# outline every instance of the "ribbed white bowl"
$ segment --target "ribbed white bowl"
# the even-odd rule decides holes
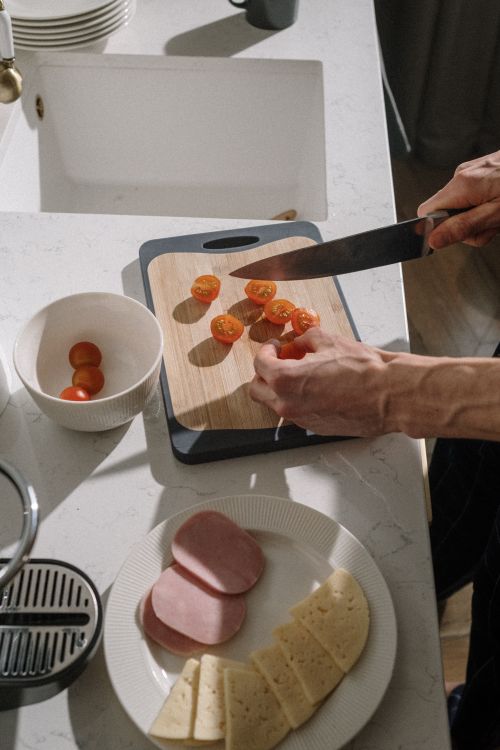
[[[158,382],[163,350],[163,337],[161,328],[155,317],[145,306],[133,299],[122,295],[109,293],[82,293],[58,299],[35,314],[19,333],[14,346],[14,365],[19,377],[41,411],[58,424],[71,429],[83,431],[104,431],[128,422],[141,412],[154,391]],[[57,395],[70,384],[73,372],[67,356],[72,345],[82,340],[91,341],[99,347],[103,356],[101,367],[105,377],[105,385],[101,392],[86,402],[64,401]]]

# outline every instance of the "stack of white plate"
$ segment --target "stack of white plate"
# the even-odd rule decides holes
[[[130,21],[135,11],[136,0],[8,0],[6,6],[11,18],[15,47],[26,50],[61,50],[87,46],[105,38],[116,32]]]

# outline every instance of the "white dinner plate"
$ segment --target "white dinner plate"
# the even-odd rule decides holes
[[[18,26],[28,29],[34,30],[41,29],[49,29],[57,27],[64,27],[71,25],[89,22],[94,19],[99,19],[103,16],[122,4],[122,0],[110,0],[106,4],[94,11],[76,16],[67,16],[58,18],[36,19],[26,19],[11,15],[12,24]]]
[[[224,513],[255,536],[263,550],[266,561],[264,573],[251,591],[246,594],[247,616],[240,631],[231,640],[217,647],[207,647],[206,652],[246,661],[251,651],[273,643],[272,630],[290,619],[289,609],[327,578],[335,567],[343,567],[352,573],[364,590],[370,609],[370,630],[366,646],[358,662],[308,722],[296,731],[291,731],[279,746],[283,750],[337,750],[354,737],[370,719],[381,701],[391,678],[396,654],[397,629],[393,603],[385,580],[368,552],[352,534],[332,519],[306,506],[286,499],[255,495],[228,497],[198,505],[173,516],[156,526],[132,551],[121,569],[111,590],[106,610],[104,633],[105,658],[114,689],[127,714],[142,732],[146,735],[186,660],[159,647],[143,635],[138,616],[138,609],[141,599],[165,568],[172,562],[171,543],[178,528],[193,514],[201,510],[212,509]],[[150,738],[157,747],[182,747],[175,743],[157,742]]]
[[[12,22],[12,29],[15,34],[37,37],[56,36],[64,36],[82,32],[87,30],[92,31],[107,24],[111,20],[124,12],[128,5],[128,0],[121,0],[104,13],[97,18],[91,17],[82,22],[66,24],[62,25],[28,26]]]
[[[123,10],[103,24],[91,29],[83,29],[79,32],[75,32],[68,34],[40,35],[26,34],[13,29],[13,34],[16,45],[23,44],[32,44],[39,47],[52,47],[56,45],[65,45],[82,41],[91,40],[100,35],[118,28],[126,21],[130,20],[133,8],[133,2],[129,5],[125,6]]]
[[[113,0],[9,0],[8,5],[9,16],[23,20],[44,21],[49,21],[55,19],[60,19],[92,13],[93,13],[110,4]]]
[[[13,26],[24,28],[27,30],[49,30],[59,28],[63,29],[69,26],[83,24],[100,19],[104,16],[123,4],[122,0],[113,0],[105,6],[94,12],[77,16],[70,16],[57,19],[41,19],[34,21],[10,16]]]
[[[62,51],[87,47],[95,43],[106,39],[119,31],[128,24],[132,16],[130,14],[124,21],[110,29],[94,36],[90,36],[80,40],[71,42],[42,44],[31,42],[18,41],[15,46],[19,49],[30,51],[37,51],[41,50],[48,51]]]

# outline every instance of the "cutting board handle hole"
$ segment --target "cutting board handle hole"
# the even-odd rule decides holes
[[[203,243],[203,248],[211,250],[226,249],[240,247],[248,245],[252,245],[259,242],[260,238],[256,236],[235,236],[231,237],[223,237]]]

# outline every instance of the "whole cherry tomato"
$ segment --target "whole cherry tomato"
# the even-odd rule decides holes
[[[64,400],[79,401],[86,401],[90,400],[90,396],[87,391],[80,387],[71,386],[66,388],[60,393],[59,398]]]
[[[206,304],[210,303],[218,297],[220,290],[221,282],[215,275],[203,275],[196,278],[191,288],[191,293],[194,298]]]
[[[293,310],[295,309],[295,305],[286,299],[273,299],[266,303],[264,307],[264,313],[266,318],[273,324],[281,324],[283,325],[290,321]]]
[[[231,344],[240,338],[243,333],[244,329],[243,323],[235,317],[229,314],[222,314],[213,318],[210,325],[212,334],[215,339],[225,344]]]
[[[278,359],[301,359],[305,356],[306,352],[301,348],[293,341],[285,343],[281,345],[278,353]]]
[[[97,367],[89,365],[85,365],[75,370],[72,379],[73,386],[76,386],[85,389],[89,394],[94,395],[98,393],[103,387],[105,380],[102,371]]]
[[[295,308],[291,315],[291,323],[294,331],[299,335],[304,334],[309,328],[321,325],[320,324],[320,317],[313,309],[303,308]]]
[[[245,292],[250,300],[259,305],[264,305],[275,297],[277,290],[276,282],[269,280],[250,280],[245,287]]]
[[[102,356],[100,349],[96,345],[91,342],[85,341],[80,341],[72,346],[69,352],[69,359],[71,366],[75,369],[85,365],[91,365],[97,367],[101,364]]]

